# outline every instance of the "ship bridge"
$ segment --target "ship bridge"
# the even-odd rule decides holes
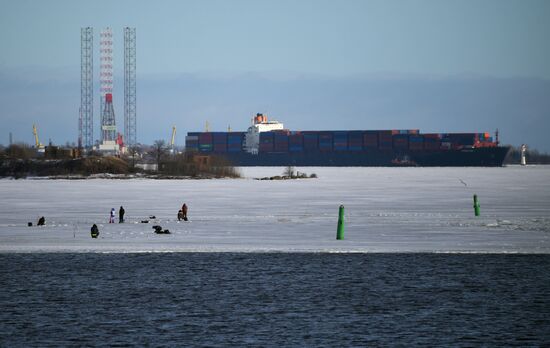
[[[277,121],[268,121],[267,115],[259,113],[253,118],[253,125],[249,127],[245,135],[244,143],[243,145],[246,151],[253,154],[258,154],[260,145],[260,132],[267,132],[277,130],[283,130],[284,128],[283,124]]]

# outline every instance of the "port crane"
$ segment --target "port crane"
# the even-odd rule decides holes
[[[172,128],[172,132],[170,144],[170,150],[171,154],[175,154],[175,150],[174,146],[176,133],[176,127],[175,124]]]
[[[35,145],[38,152],[45,152],[45,148],[43,144],[41,143],[40,143],[38,135],[37,128],[35,124],[33,124],[33,133],[35,140]]]

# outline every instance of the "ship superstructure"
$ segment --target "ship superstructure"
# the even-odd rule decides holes
[[[258,154],[260,149],[260,133],[281,130],[281,132],[284,128],[283,124],[277,121],[269,121],[266,115],[259,113],[253,118],[253,125],[249,127],[245,135],[244,142],[244,150],[249,153],[254,154]]]

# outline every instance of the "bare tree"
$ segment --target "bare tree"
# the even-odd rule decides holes
[[[292,166],[288,166],[285,170],[283,174],[285,176],[290,177],[288,178],[293,178],[294,176],[294,167]]]
[[[134,170],[135,166],[135,157],[139,152],[139,147],[136,145],[132,145],[134,146],[130,146],[128,150],[130,155],[132,159],[132,167]]]
[[[157,170],[161,171],[160,170],[160,162],[166,153],[167,149],[166,144],[164,140],[160,139],[155,141],[153,147],[153,155],[155,156],[157,165]]]

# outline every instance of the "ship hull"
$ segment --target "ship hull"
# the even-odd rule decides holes
[[[226,153],[219,153],[215,155],[226,158],[233,166],[319,166],[342,167],[397,166],[415,166],[428,167],[432,166],[449,167],[474,166],[479,167],[491,167],[502,166],[509,149],[508,147],[483,147],[454,150],[447,150],[429,151],[425,150],[417,151],[400,152],[393,150],[381,150],[359,151],[354,152],[346,151],[339,152],[335,151],[329,152],[276,152],[253,154],[244,152]]]

